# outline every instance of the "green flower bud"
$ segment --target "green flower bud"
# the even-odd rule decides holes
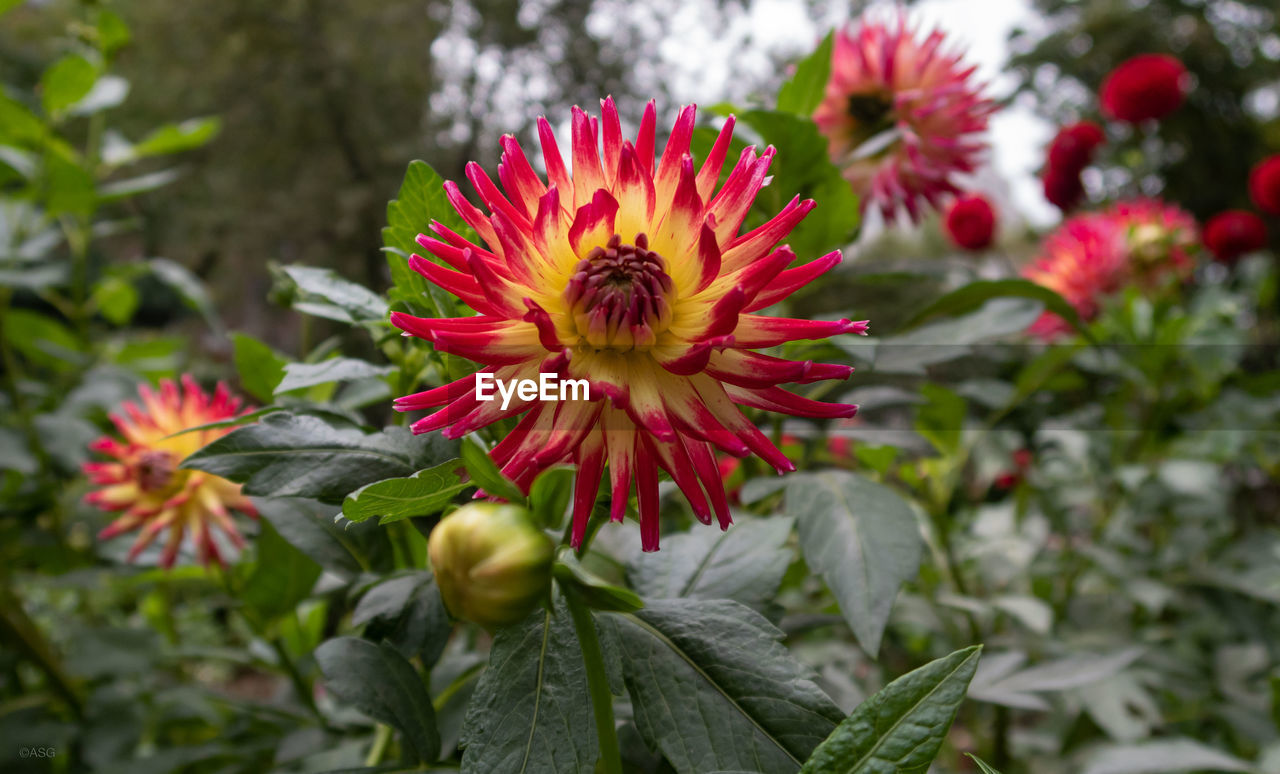
[[[547,595],[555,550],[552,540],[535,526],[525,509],[513,505],[481,502],[466,505],[446,516],[431,533],[427,547],[437,583],[447,608],[453,615],[492,628],[519,622]]]

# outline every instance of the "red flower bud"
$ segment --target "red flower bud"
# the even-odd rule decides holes
[[[971,250],[980,250],[990,245],[994,235],[996,218],[994,210],[986,198],[977,194],[966,194],[955,199],[947,210],[945,218],[945,228],[948,236],[957,246]]]
[[[1079,172],[1050,167],[1046,172],[1043,180],[1044,194],[1047,200],[1065,212],[1073,209],[1084,199],[1084,188]]]
[[[1249,179],[1249,189],[1251,198],[1258,208],[1272,215],[1280,215],[1280,154],[1275,154],[1263,160],[1253,167]]]
[[[1050,168],[1066,172],[1077,173],[1092,162],[1094,152],[1105,140],[1103,129],[1096,123],[1089,121],[1082,121],[1061,128],[1050,144],[1048,151],[1048,163]]]
[[[1267,238],[1266,226],[1260,217],[1250,212],[1239,210],[1230,210],[1218,214],[1209,219],[1205,226],[1203,236],[1204,243],[1219,261],[1232,262],[1240,256],[1261,248],[1266,244]]]
[[[1181,62],[1173,56],[1162,54],[1142,54],[1127,60],[1119,65],[1104,78],[1099,93],[1102,111],[1107,117],[1131,123],[1163,118],[1181,106],[1189,89],[1189,74]]]

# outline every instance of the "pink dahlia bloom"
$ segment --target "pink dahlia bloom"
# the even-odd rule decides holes
[[[232,397],[221,382],[210,398],[190,376],[183,375],[181,389],[170,380],[162,381],[158,393],[145,386],[140,389],[141,406],[129,401],[122,406],[125,415],[110,415],[124,442],[107,435],[91,444],[90,448],[111,457],[113,461],[85,463],[84,470],[94,484],[103,487],[87,494],[86,501],[104,510],[124,513],[98,534],[104,541],[126,532],[141,530],[128,555],[130,562],[165,530],[169,535],[160,559],[163,567],[172,567],[185,535],[190,534],[202,563],[224,563],[212,533],[220,528],[237,549],[245,544],[228,511],[232,508],[256,519],[257,511],[239,485],[204,472],[177,468],[182,459],[230,431],[230,427],[173,435],[184,430],[237,416],[241,411],[239,399]]]
[[[1134,123],[1163,118],[1181,106],[1190,87],[1190,77],[1184,65],[1175,57],[1164,54],[1142,54],[1124,61],[1105,77],[1099,91],[1102,112],[1109,118]]]
[[[1184,278],[1193,267],[1192,253],[1197,241],[1197,229],[1193,216],[1178,208],[1150,198],[1118,203],[1106,211],[1081,214],[1068,219],[1044,241],[1038,258],[1023,270],[1024,277],[1057,292],[1073,306],[1082,319],[1090,320],[1097,316],[1105,297],[1130,284],[1152,288],[1171,277]],[[1070,331],[1070,326],[1059,316],[1046,312],[1031,325],[1030,332],[1043,338],[1052,339]]]
[[[975,68],[964,64],[960,55],[946,49],[944,35],[937,30],[924,35],[909,27],[904,14],[894,22],[865,21],[855,30],[841,30],[835,35],[831,72],[824,99],[812,117],[828,140],[830,154],[865,204],[873,201],[888,219],[902,206],[914,221],[920,219],[922,201],[936,208],[945,195],[959,192],[952,175],[974,171],[985,146],[977,136],[986,129],[989,115],[996,109],[995,103],[981,96],[981,86],[970,81]]]
[[[394,312],[392,323],[443,351],[476,361],[499,380],[537,379],[541,372],[590,383],[589,396],[549,402],[516,398],[508,405],[476,398],[476,376],[397,400],[400,411],[444,407],[413,425],[414,432],[440,431],[455,438],[507,417],[522,417],[514,429],[489,455],[525,491],[540,471],[558,463],[576,463],[572,542],[581,543],[605,466],[609,469],[613,520],[623,519],[634,480],[644,550],[658,549],[658,470],[667,471],[703,522],[731,523],[715,450],[738,456],[756,453],[781,472],[795,468],[740,410],[739,406],[819,418],[852,416],[857,407],[809,400],[777,385],[848,378],[850,367],[788,361],[751,351],[795,340],[865,332],[866,322],[798,320],[757,315],[840,262],[838,251],[789,269],[796,256],[780,242],[815,205],[795,198],[770,222],[739,234],[748,210],[766,180],[775,149],[745,148],[721,188],[718,184],[735,122],[728,120],[700,168],[689,153],[696,109],[684,107],[660,156],[655,151],[655,108],[648,103],[635,141],[624,140],[614,102],[606,99],[599,120],[576,108],[572,111],[571,175],[545,118],[538,121],[547,181],[538,177],[515,138],[505,137],[498,175],[502,190],[473,162],[466,173],[488,212],[472,206],[453,182],[445,184],[446,195],[483,243],[472,242],[436,222],[417,242],[444,265],[414,255],[409,264],[430,281],[457,295],[480,314],[469,318],[427,319]]]

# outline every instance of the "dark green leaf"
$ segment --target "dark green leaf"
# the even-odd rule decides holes
[[[54,367],[65,369],[71,365],[68,360],[74,361],[78,356],[80,345],[74,334],[59,321],[35,311],[10,308],[3,316],[3,333],[9,344],[30,360]]]
[[[393,298],[408,305],[409,311],[419,314],[431,313],[435,316],[454,316],[454,300],[408,267],[407,257],[415,253],[426,253],[416,244],[416,237],[423,233],[430,234],[430,222],[435,220],[478,245],[478,238],[473,230],[462,220],[443,192],[444,180],[425,162],[416,159],[410,163],[396,199],[388,203],[387,212],[388,225],[383,231],[383,240],[394,286]]]
[[[1042,302],[1047,310],[1061,317],[1078,330],[1088,334],[1075,309],[1059,294],[1048,288],[1025,279],[1004,279],[972,282],[936,300],[915,316],[907,327],[913,327],[937,316],[955,316],[965,314],[978,309],[991,299],[1005,297],[1027,298]]]
[[[237,332],[232,334],[234,350],[234,360],[242,389],[259,401],[270,402],[273,398],[276,386],[284,376],[286,361],[282,356],[276,354],[269,346],[246,334]]]
[[[773,597],[792,558],[792,552],[785,547],[793,525],[792,518],[777,517],[768,519],[748,519],[734,524],[727,531],[696,525],[688,532],[665,537],[662,551],[637,554],[628,567],[628,580],[641,596],[647,598],[669,598],[732,599],[758,609]]]
[[[641,609],[645,605],[638,595],[631,590],[612,585],[585,569],[578,560],[571,548],[563,545],[559,550],[556,563],[553,568],[554,576],[573,593],[578,595],[590,608],[597,610],[621,612],[629,612]]]
[[[544,471],[537,476],[530,488],[530,507],[536,523],[551,529],[559,529],[563,523],[566,510],[572,497],[576,469],[568,466],[557,466]]]
[[[484,450],[471,440],[465,439],[461,446],[461,458],[474,484],[484,490],[487,494],[502,498],[516,504],[524,504],[525,497],[516,484],[504,476]]]
[[[456,472],[462,466],[459,460],[451,460],[408,477],[386,479],[369,484],[348,495],[343,504],[343,516],[352,522],[360,522],[375,516],[380,517],[380,525],[407,518],[435,514],[449,504],[457,494],[471,487],[470,483],[462,481]]]
[[[427,667],[434,664],[442,653],[453,628],[431,572],[416,572],[379,583],[363,595],[352,614],[352,625],[368,624],[365,631],[365,638],[387,640],[406,657],[420,656]]]
[[[293,307],[309,314],[348,323],[364,321],[385,321],[388,316],[388,306],[381,297],[364,287],[343,278],[330,269],[299,265],[282,266],[283,271],[297,286],[299,298]]]
[[[932,662],[897,679],[863,703],[819,746],[801,771],[807,774],[898,774],[905,771],[925,771],[931,764],[953,720],[978,663],[981,646],[972,646]]]
[[[797,64],[795,74],[779,90],[777,106],[778,110],[797,114],[808,118],[822,101],[830,73],[834,33],[828,33],[816,50]]]
[[[327,688],[336,696],[368,716],[398,729],[421,763],[435,762],[440,752],[440,740],[433,706],[419,674],[393,647],[385,643],[380,645],[353,637],[339,637],[323,644],[315,651],[315,658],[325,676]]]
[[[282,537],[325,569],[348,578],[372,567],[376,553],[389,553],[385,531],[372,525],[337,524],[334,519],[333,509],[321,507],[307,501],[282,498],[260,499],[257,504],[263,518],[272,524]]]
[[[980,774],[1001,774],[1001,773],[987,764],[982,760],[971,753],[965,753],[975,764],[979,768]]]
[[[262,625],[293,610],[297,604],[309,595],[321,572],[319,565],[279,535],[268,519],[261,520],[261,533],[254,542],[257,555],[257,562],[240,595],[248,610]]]
[[[499,631],[494,641],[487,669],[482,675],[464,720],[462,771],[483,774],[494,772],[591,772],[598,758],[598,747],[580,649],[569,614],[561,603],[554,614],[539,608],[522,623]]]
[[[650,745],[660,750],[678,773],[697,773],[719,770],[741,770],[767,772],[795,771],[840,719],[842,714],[780,642],[781,633],[753,610],[731,600],[688,600],[652,600],[645,609],[629,614],[606,614],[599,616],[600,627],[610,634],[621,653],[626,686],[632,700],[637,727]]]
[[[246,494],[309,497],[332,503],[341,503],[347,494],[367,484],[387,478],[408,476],[456,454],[456,444],[437,436],[414,436],[402,428],[390,428],[374,434],[353,426],[344,426],[317,416],[278,413],[266,416],[257,424],[239,428],[186,458],[182,466],[203,470],[244,484]]]
[[[148,261],[148,266],[155,277],[175,292],[187,307],[199,313],[216,333],[222,329],[219,317],[202,281],[188,269],[180,264],[164,258],[153,258]]]
[[[395,370],[393,366],[377,365],[356,358],[338,357],[315,363],[290,363],[285,365],[283,378],[275,388],[276,394],[327,383],[385,376]]]
[[[875,655],[900,584],[916,575],[921,555],[921,540],[914,514],[905,501],[891,489],[848,472],[830,471],[790,476],[786,492],[786,512],[797,520],[803,553],[811,569],[821,574],[833,591],[843,615],[866,652]]]

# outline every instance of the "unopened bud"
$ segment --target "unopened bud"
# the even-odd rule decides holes
[[[550,538],[535,526],[525,509],[512,505],[482,502],[465,505],[444,518],[431,533],[428,548],[437,583],[446,606],[453,615],[491,628],[518,623],[547,595],[554,556],[554,545]]]

